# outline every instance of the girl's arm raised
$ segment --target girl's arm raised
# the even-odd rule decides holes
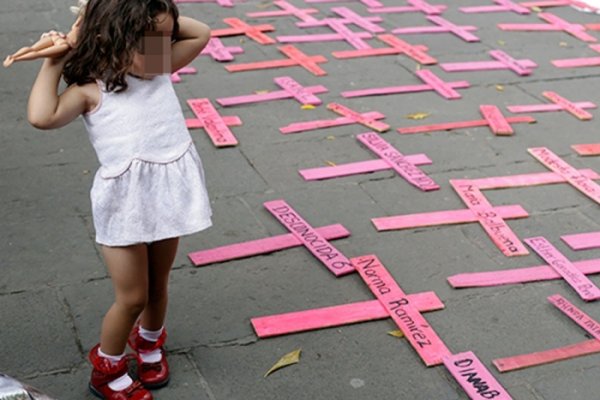
[[[179,28],[179,32],[171,49],[171,72],[175,72],[181,68],[185,67],[193,60],[194,60],[206,45],[210,38],[210,29],[206,24],[188,17],[181,16],[178,18]]]
[[[68,59],[68,55],[57,59],[45,58],[31,91],[28,103],[28,120],[30,124],[39,129],[55,129],[66,125],[86,110],[87,104],[87,99],[83,91],[78,85],[70,85],[59,97],[57,94],[58,86],[64,65]]]

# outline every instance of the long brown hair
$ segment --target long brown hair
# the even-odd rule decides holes
[[[105,82],[109,91],[120,92],[128,88],[125,76],[133,61],[134,52],[140,52],[143,40],[143,36],[146,31],[156,30],[156,23],[153,17],[162,12],[169,13],[174,19],[173,37],[176,37],[179,27],[177,21],[179,12],[172,0],[89,0],[84,13],[84,19],[80,28],[74,53],[67,62],[63,71],[64,80],[69,85],[75,83],[79,85],[92,82],[99,79]]]

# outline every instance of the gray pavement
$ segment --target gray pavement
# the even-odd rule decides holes
[[[487,50],[499,48],[518,58],[530,58],[540,65],[530,77],[520,77],[508,71],[445,73],[437,65],[429,68],[445,80],[468,80],[472,87],[460,90],[463,99],[449,102],[432,93],[342,99],[341,90],[416,84],[416,63],[402,55],[337,61],[330,52],[351,48],[342,42],[298,44],[305,53],[326,55],[328,76],[316,77],[299,68],[229,74],[222,65],[204,57],[193,62],[200,73],[186,76],[176,88],[187,117],[193,116],[184,101],[189,98],[219,98],[277,89],[271,78],[288,74],[304,85],[325,85],[330,91],[319,96],[325,104],[336,101],[362,112],[381,111],[394,129],[383,136],[405,154],[426,153],[434,163],[422,168],[441,185],[441,190],[423,194],[391,171],[317,182],[303,182],[297,170],[375,158],[353,138],[367,129],[356,125],[283,136],[277,128],[297,121],[333,118],[324,105],[308,111],[290,100],[218,109],[224,115],[238,115],[245,125],[232,129],[241,143],[235,148],[216,149],[201,129],[192,133],[204,162],[214,214],[214,228],[183,239],[172,275],[168,350],[173,371],[171,385],[154,393],[157,399],[261,400],[276,399],[464,399],[468,398],[443,366],[426,368],[407,341],[386,335],[396,327],[389,319],[268,339],[257,339],[249,321],[253,317],[374,299],[357,274],[335,279],[304,247],[197,268],[186,258],[189,252],[285,233],[285,229],[261,206],[264,201],[283,198],[314,226],[342,223],[353,235],[333,243],[349,257],[375,253],[406,292],[436,291],[446,309],[424,315],[452,352],[474,351],[516,400],[572,400],[597,398],[600,355],[593,355],[502,374],[491,365],[493,359],[578,343],[590,337],[546,301],[546,297],[559,292],[598,321],[600,310],[595,303],[584,304],[563,281],[473,289],[452,290],[445,278],[458,273],[523,267],[543,264],[535,254],[510,259],[502,255],[477,223],[377,233],[370,221],[371,217],[465,208],[448,183],[452,179],[546,172],[545,168],[525,151],[529,147],[546,146],[577,168],[600,169],[600,157],[579,157],[568,147],[573,143],[599,143],[597,110],[593,121],[583,122],[565,113],[536,113],[537,124],[517,125],[514,137],[495,137],[485,128],[400,136],[394,128],[479,118],[478,105],[541,104],[543,91],[552,90],[575,101],[600,102],[600,74],[597,68],[559,69],[549,63],[554,59],[596,56],[587,44],[562,32],[501,32],[495,24],[511,22],[541,23],[535,14],[523,16],[508,12],[473,15],[459,13],[458,6],[491,4],[485,0],[454,0],[443,17],[455,22],[479,26],[480,43],[467,43],[449,34],[402,35],[407,42],[426,45],[440,62],[488,60]],[[40,62],[21,63],[0,73],[1,124],[0,171],[0,370],[63,400],[89,399],[87,351],[97,342],[101,318],[112,300],[111,286],[94,240],[88,192],[98,165],[81,121],[52,132],[34,130],[26,121],[26,101]],[[493,205],[521,204],[531,216],[508,223],[520,238],[544,235],[572,261],[600,257],[600,250],[572,251],[559,240],[560,235],[600,230],[598,205],[567,184],[484,191]],[[67,0],[4,2],[0,14],[0,47],[5,55],[49,29],[66,29],[72,22]],[[303,34],[291,17],[250,20],[246,12],[277,9],[270,2],[250,0],[227,9],[213,4],[181,4],[180,13],[201,19],[215,29],[224,28],[223,18],[236,16],[253,23],[272,23],[277,30],[270,36]],[[223,42],[245,48],[235,63],[281,58],[275,46],[262,46],[246,38],[232,37]],[[421,13],[383,15],[385,29],[428,24]],[[302,361],[263,379],[263,374],[284,354],[301,347]],[[547,10],[574,23],[597,23],[598,17],[563,7]],[[324,17],[333,4],[308,4],[293,0],[296,6],[320,8]],[[358,2],[338,3],[366,16],[366,8]],[[424,121],[409,120],[405,115],[417,112],[431,113]],[[405,4],[383,0],[387,6]],[[309,32],[329,32],[324,27]]]

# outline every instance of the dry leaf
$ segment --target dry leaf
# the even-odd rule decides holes
[[[266,94],[270,92],[267,90],[258,90],[253,93],[258,94]]]
[[[496,90],[502,92],[504,91],[504,86],[500,85],[495,85]]]
[[[327,136],[326,139],[329,140],[334,140],[337,138],[334,136]]]
[[[300,359],[301,349],[299,349],[285,355],[272,367],[268,370],[264,376],[265,378],[273,372],[284,367],[298,363]]]
[[[315,109],[315,106],[311,104],[305,104],[301,106],[301,109],[304,110],[310,110]]]
[[[530,8],[532,9],[531,10],[537,13],[544,11],[542,9],[542,8],[535,6]]]
[[[394,331],[390,331],[389,330],[388,335],[398,338],[401,338],[405,336],[401,330],[395,330]]]
[[[568,43],[566,42],[560,42],[559,45],[561,47],[568,47]]]
[[[415,120],[421,120],[426,118],[431,114],[422,112],[416,112],[418,113],[414,113],[406,115],[405,118]]]
[[[420,69],[422,68],[421,64],[417,64],[416,67],[416,71],[422,70]]]
[[[239,43],[242,44],[246,42],[246,39],[242,38],[240,40],[239,38]]]
[[[333,167],[337,166],[335,165],[337,164],[331,161],[326,160],[325,163],[330,166]]]
[[[504,46],[506,44],[505,41],[501,40],[498,40],[497,42],[500,46]]]

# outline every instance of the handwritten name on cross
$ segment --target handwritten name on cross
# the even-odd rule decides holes
[[[218,147],[235,146],[239,143],[229,128],[229,126],[239,126],[243,124],[238,116],[221,116],[214,107],[208,98],[202,98],[200,99],[190,99],[186,101],[196,116],[196,119],[186,119],[186,125],[189,129],[196,128],[204,128],[215,146]]]
[[[505,31],[563,31],[580,40],[587,42],[597,42],[596,38],[586,33],[586,29],[583,25],[570,23],[550,13],[543,12],[536,14],[542,19],[548,23],[546,24],[498,24],[498,28]]]
[[[213,37],[209,41],[206,47],[202,51],[199,55],[210,56],[216,61],[222,62],[234,60],[234,54],[239,54],[245,51],[240,47],[235,46],[229,47],[224,46],[220,39]]]
[[[396,130],[401,134],[405,134],[426,133],[438,131],[447,131],[457,129],[488,126],[492,132],[497,135],[512,135],[514,132],[510,124],[523,123],[533,123],[537,121],[530,116],[516,117],[505,117],[499,108],[493,105],[480,105],[480,111],[485,119],[479,120],[464,121],[447,123],[399,128]]]
[[[431,15],[426,17],[431,22],[438,26],[428,27],[419,27],[399,28],[392,30],[392,34],[412,34],[435,33],[451,33],[468,42],[477,42],[481,40],[478,37],[469,32],[472,31],[476,31],[478,27],[472,26],[459,26],[443,18],[436,15]]]
[[[319,63],[324,63],[328,60],[323,56],[319,55],[313,56],[309,56],[298,49],[291,45],[279,46],[278,50],[288,57],[287,59],[281,59],[233,65],[229,65],[225,67],[229,72],[238,72],[254,70],[277,68],[281,68],[299,66],[307,70],[317,76],[323,76],[327,74],[319,65]]]
[[[346,98],[369,96],[378,95],[399,94],[429,91],[434,91],[446,99],[452,100],[461,98],[461,95],[454,89],[467,88],[471,85],[467,81],[445,82],[429,70],[419,70],[415,74],[426,84],[422,85],[417,85],[390,87],[357,90],[353,91],[345,91],[340,94]]]
[[[261,94],[246,95],[222,98],[216,100],[221,106],[229,106],[285,99],[292,98],[304,105],[320,105],[322,102],[315,94],[323,93],[329,90],[321,85],[316,86],[304,87],[297,82],[292,78],[288,76],[274,78],[274,82],[284,90],[282,90]]]
[[[390,34],[377,35],[377,39],[389,45],[390,47],[355,50],[337,51],[331,53],[335,58],[344,59],[373,56],[396,55],[403,54],[423,65],[429,65],[436,64],[437,60],[426,53],[428,49],[426,46],[418,45],[414,46]]]
[[[439,65],[444,71],[449,72],[479,71],[488,70],[497,70],[508,69],[521,76],[525,76],[530,75],[537,66],[537,64],[531,60],[527,59],[517,60],[501,50],[493,50],[489,52],[489,55],[497,61],[462,62],[458,63],[443,63]]]

